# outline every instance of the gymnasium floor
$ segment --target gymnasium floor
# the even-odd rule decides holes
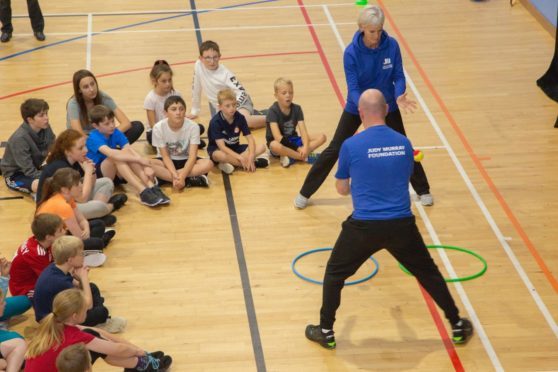
[[[98,284],[113,315],[127,317],[129,325],[123,336],[149,350],[161,349],[174,357],[173,371],[451,371],[558,371],[558,265],[556,220],[558,181],[556,174],[558,131],[553,128],[557,107],[534,84],[546,70],[552,57],[555,41],[520,4],[510,8],[509,1],[379,0],[387,15],[385,29],[401,43],[409,94],[420,103],[419,111],[403,116],[409,137],[425,154],[424,164],[436,202],[432,208],[413,207],[426,243],[470,248],[488,261],[488,271],[481,278],[449,286],[463,314],[473,320],[477,333],[466,347],[452,347],[444,318],[412,278],[407,277],[387,253],[378,253],[379,273],[369,282],[345,288],[336,326],[337,351],[327,351],[304,339],[304,325],[317,321],[322,287],[299,280],[289,266],[295,255],[312,248],[333,246],[343,220],[352,212],[350,198],[337,196],[331,175],[304,211],[296,211],[291,204],[310,167],[301,163],[284,170],[275,160],[269,169],[223,176],[215,170],[210,174],[211,188],[171,193],[171,206],[153,209],[142,206],[132,192],[127,206],[117,213],[116,237],[107,250],[107,264],[91,272],[92,281]],[[354,33],[357,10],[353,3],[321,0],[205,1],[99,1],[91,2],[42,2],[47,40],[42,44],[33,39],[24,4],[13,1],[15,35],[10,43],[0,45],[0,140],[4,142],[20,123],[19,104],[28,97],[44,98],[50,103],[50,122],[56,134],[65,129],[66,102],[72,94],[71,77],[76,70],[89,67],[97,76],[100,88],[110,94],[131,120],[146,120],[142,100],[151,88],[148,76],[153,61],[163,58],[173,65],[175,85],[190,106],[190,84],[199,41],[212,39],[221,45],[222,63],[235,72],[260,109],[273,104],[273,81],[281,75],[294,80],[295,102],[302,105],[309,131],[333,135],[346,94],[341,52]],[[34,206],[30,198],[1,200],[18,195],[0,184],[0,253],[8,258],[29,235]],[[471,275],[482,267],[472,256],[449,252],[432,253],[445,275]],[[328,254],[315,254],[300,261],[299,271],[320,280]],[[36,325],[30,313],[12,329],[26,334]],[[201,122],[207,124],[210,118],[207,102],[203,100]],[[116,370],[99,361],[94,371]],[[366,264],[355,277],[365,276],[372,268]],[[264,130],[255,131],[256,141],[264,141]],[[133,146],[145,153],[144,142]]]

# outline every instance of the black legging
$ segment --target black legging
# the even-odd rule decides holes
[[[99,288],[93,283],[90,283],[90,287],[92,295],[93,303],[92,308],[87,311],[86,320],[81,325],[88,326],[95,326],[102,323],[106,322],[109,316],[109,311],[104,305],[104,298],[101,296]]]
[[[44,32],[44,20],[40,6],[38,0],[27,0],[27,5],[29,17],[31,21],[32,28],[34,32]],[[0,0],[0,21],[2,24],[1,32],[11,33],[13,32],[12,17],[11,0]]]
[[[144,126],[142,122],[138,121],[132,121],[131,124],[131,128],[124,132],[124,133],[127,138],[129,143],[131,144],[137,141],[141,136],[144,130]]]
[[[105,246],[104,242],[102,238],[105,231],[105,226],[104,222],[100,219],[88,220],[90,229],[90,237],[83,240],[84,246],[84,250],[103,250]]]
[[[343,111],[333,138],[329,145],[321,154],[313,165],[306,177],[300,193],[304,197],[309,198],[316,192],[325,180],[338,158],[340,149],[343,142],[355,133],[361,124],[361,120],[359,116]],[[414,170],[410,180],[412,187],[419,196],[430,192],[430,187],[425,173],[421,163],[415,162]],[[386,117],[386,124],[391,128],[406,136],[401,115],[399,110],[388,113]]]

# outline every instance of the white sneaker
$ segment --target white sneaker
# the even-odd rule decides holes
[[[434,203],[433,196],[429,193],[425,194],[423,194],[419,196],[420,201],[423,206],[432,206]]]
[[[299,193],[295,198],[294,200],[294,204],[295,208],[300,209],[304,209],[308,205],[308,201],[309,199],[303,196]]]
[[[97,267],[101,266],[105,263],[107,258],[105,254],[104,254],[99,251],[85,251],[84,264],[85,266],[90,267]]]
[[[110,317],[112,318],[108,318],[106,322],[101,324],[97,325],[97,327],[103,329],[108,332],[111,333],[120,333],[124,331],[126,327],[127,323],[127,319],[120,317]]]
[[[287,168],[292,164],[291,161],[291,159],[287,156],[281,156],[280,159],[280,163],[282,167]]]
[[[234,172],[234,167],[232,164],[223,162],[224,163],[219,163],[218,166],[219,169],[226,174],[230,175],[231,174]]]

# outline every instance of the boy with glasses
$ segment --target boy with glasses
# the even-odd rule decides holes
[[[202,90],[205,92],[206,96],[214,110],[218,111],[217,93],[226,88],[232,89],[236,96],[238,112],[245,117],[250,129],[255,129],[264,128],[266,125],[265,113],[255,110],[251,98],[242,85],[231,71],[219,62],[221,55],[218,44],[209,40],[202,43],[199,49],[200,53],[199,60],[195,62],[192,92],[192,107],[190,113],[187,117],[193,120],[197,118],[201,110],[201,94]]]

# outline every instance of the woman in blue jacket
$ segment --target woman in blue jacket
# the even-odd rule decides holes
[[[347,101],[332,141],[311,168],[299,193],[295,199],[295,207],[302,209],[306,207],[308,200],[318,189],[324,181],[337,160],[340,148],[345,139],[353,135],[361,124],[361,120],[358,111],[358,103],[361,93],[370,88],[381,90],[389,106],[389,111],[386,118],[386,124],[391,128],[405,135],[405,131],[399,107],[412,113],[416,108],[416,102],[407,98],[406,85],[400,49],[397,41],[383,30],[384,14],[379,6],[370,6],[363,9],[359,15],[358,22],[359,29],[355,34],[352,41],[344,51],[344,68],[348,88]],[[418,195],[422,204],[426,206],[434,205],[427,178],[421,163],[416,162],[411,179],[411,184]]]

